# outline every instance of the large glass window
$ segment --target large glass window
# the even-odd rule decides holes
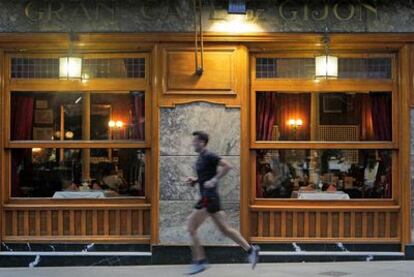
[[[122,91],[109,93],[73,93],[51,92],[34,93],[26,92],[12,92],[11,101],[11,140],[56,140],[60,141],[73,140],[134,140],[143,141],[145,137],[145,93],[137,91]]]
[[[9,55],[10,75],[7,81],[9,107],[6,107],[9,121],[7,127],[8,138],[6,151],[11,163],[8,167],[6,179],[11,180],[8,197],[15,198],[89,199],[98,198],[112,199],[116,198],[145,197],[148,180],[146,165],[151,146],[146,134],[147,94],[147,55],[143,53],[96,53],[92,54],[80,54],[82,61],[81,79],[59,79],[59,54]]]
[[[133,196],[145,196],[145,151],[138,149],[66,149],[46,148],[12,149],[11,192],[11,197],[49,197],[57,199],[64,198],[107,198]]]
[[[256,141],[305,141],[309,140],[324,141],[392,141],[392,108],[391,93],[384,92],[356,93],[320,93],[313,97],[311,93],[289,93],[267,92],[257,92],[256,97]],[[311,113],[312,107],[316,116],[312,118]]]
[[[261,198],[281,198],[327,200],[345,200],[361,198],[392,198],[392,152],[388,150],[336,149],[317,150],[301,149],[284,149],[282,150],[256,150],[257,182],[257,196]]]
[[[252,80],[251,108],[253,109],[251,124],[254,130],[251,136],[251,157],[255,162],[254,189],[253,201],[267,199],[339,200],[370,199],[393,199],[393,185],[398,181],[399,175],[395,174],[398,161],[398,136],[395,135],[398,130],[398,101],[398,94],[394,69],[394,56],[385,54],[364,55],[355,53],[344,53],[338,57],[338,75],[336,79],[315,79],[315,59],[309,53],[301,57],[296,57],[290,54],[258,54],[253,63],[255,71]]]

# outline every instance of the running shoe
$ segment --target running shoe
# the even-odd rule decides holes
[[[205,262],[193,262],[190,266],[187,272],[187,275],[192,275],[197,274],[206,270],[207,268],[208,270],[208,262],[204,261]]]
[[[251,265],[252,265],[252,269],[255,269],[257,262],[258,264],[259,258],[260,247],[256,245],[252,245],[252,247],[251,251],[248,256],[248,260]]]

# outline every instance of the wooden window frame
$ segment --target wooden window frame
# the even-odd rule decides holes
[[[152,122],[151,104],[153,99],[150,83],[151,76],[150,63],[151,53],[82,53],[78,55],[84,58],[145,58],[145,78],[100,78],[90,79],[85,82],[81,80],[47,79],[27,79],[11,78],[11,58],[16,57],[41,58],[56,58],[64,56],[66,52],[38,53],[19,53],[11,52],[4,55],[4,74],[5,78],[4,87],[5,93],[3,107],[5,117],[4,120],[5,126],[3,134],[4,148],[4,159],[5,185],[2,195],[2,202],[7,205],[50,205],[50,207],[62,207],[62,205],[81,205],[86,207],[89,205],[94,207],[105,204],[119,204],[123,205],[146,204],[151,202],[151,190],[150,179],[153,153],[151,136]],[[11,150],[21,148],[47,148],[80,149],[115,148],[141,149],[145,151],[145,196],[108,198],[102,199],[56,199],[48,197],[31,198],[11,196]],[[110,140],[106,141],[98,140],[59,141],[11,140],[10,134],[11,126],[10,118],[11,114],[11,94],[17,92],[27,92],[42,93],[55,92],[84,94],[85,93],[94,94],[99,93],[104,94],[125,93],[125,91],[141,91],[145,93],[145,141]]]
[[[251,207],[276,207],[281,205],[291,207],[299,206],[304,207],[316,207],[322,203],[329,203],[336,206],[368,206],[377,205],[394,206],[399,203],[400,195],[398,167],[400,159],[399,131],[399,116],[400,98],[398,79],[399,69],[397,63],[398,53],[360,53],[350,50],[332,53],[341,58],[361,58],[390,57],[392,69],[391,79],[343,79],[329,80],[278,78],[256,78],[256,58],[314,58],[319,52],[312,51],[273,53],[253,53],[250,57],[251,73],[250,104],[250,162],[251,176],[250,199]],[[282,199],[260,198],[256,196],[256,150],[262,150],[280,149],[307,149],[311,150],[322,149],[353,149],[358,150],[365,149],[392,150],[392,197],[388,199],[370,199],[332,200],[302,200],[286,198]],[[277,93],[307,93],[311,94],[349,92],[359,93],[380,92],[390,92],[392,99],[392,141],[387,142],[381,141],[366,141],[350,142],[334,141],[330,142],[318,141],[256,141],[256,98],[258,92]]]

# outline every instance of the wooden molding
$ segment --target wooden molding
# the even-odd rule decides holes
[[[237,94],[237,80],[236,76],[238,61],[236,55],[236,48],[232,47],[220,48],[208,46],[204,48],[204,71],[202,75],[196,75],[195,70],[194,47],[164,47],[162,50],[162,73],[162,86],[164,94],[171,94],[200,95],[204,94],[211,95],[233,95]],[[200,53],[198,58],[202,59]]]

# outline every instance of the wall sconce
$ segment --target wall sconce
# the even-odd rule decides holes
[[[300,119],[291,119],[288,121],[288,125],[295,130],[303,125],[303,121]]]
[[[328,28],[326,27],[325,33],[323,38],[322,41],[324,45],[324,49],[325,49],[324,55],[320,55],[315,57],[315,78],[318,79],[334,79],[338,77],[338,57],[330,55],[329,54],[329,43]]]
[[[125,125],[124,124],[122,121],[118,120],[118,121],[111,120],[108,122],[108,126],[111,128],[115,128],[115,127],[120,129],[121,128]]]
[[[65,136],[66,139],[73,139],[74,135],[74,133],[73,132],[69,130],[70,131],[66,131]]]
[[[63,79],[81,79],[82,67],[82,59],[81,57],[77,57],[72,54],[73,50],[73,41],[77,39],[76,38],[74,34],[72,33],[68,36],[70,36],[69,41],[69,48],[68,55],[65,57],[61,57],[59,60],[59,77]]]
[[[40,153],[42,150],[42,148],[32,148],[32,153]]]

